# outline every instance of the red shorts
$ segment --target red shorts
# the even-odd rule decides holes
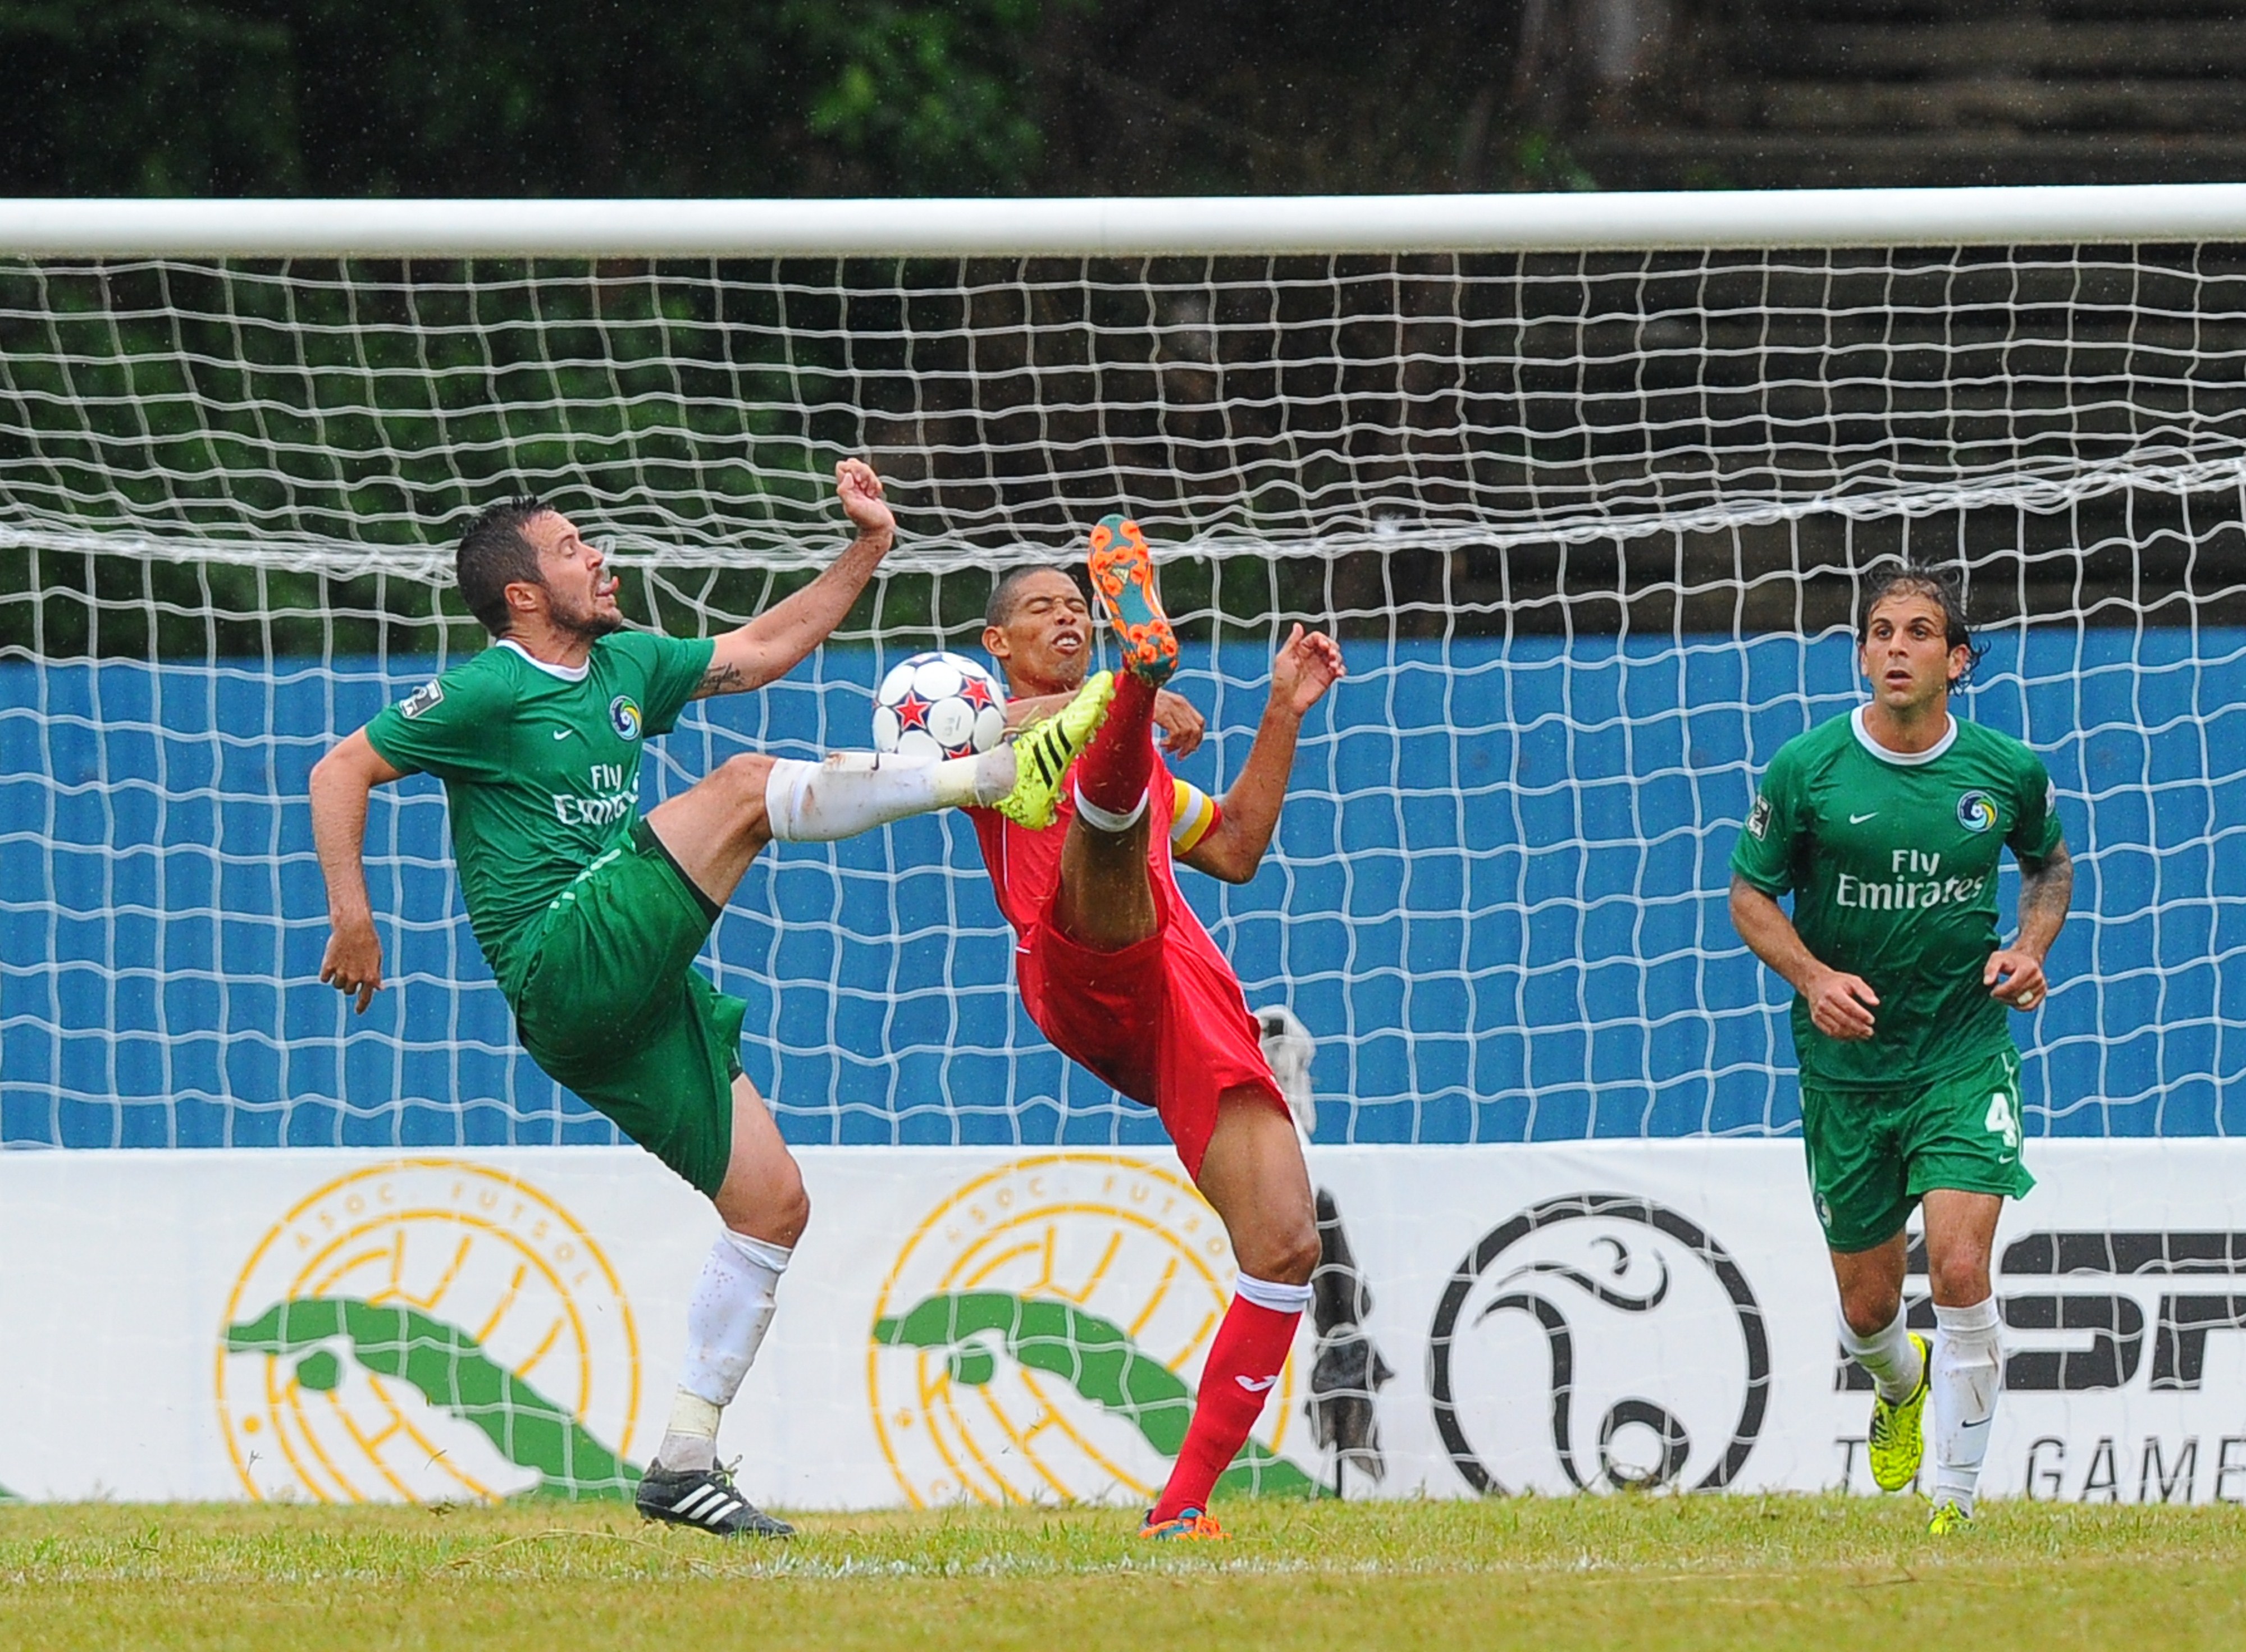
[[[1057,1049],[1121,1093],[1155,1109],[1189,1174],[1196,1178],[1217,1117],[1219,1098],[1229,1090],[1252,1088],[1283,1112],[1287,1105],[1261,1048],[1259,1027],[1247,1008],[1238,982],[1226,965],[1205,956],[1167,926],[1148,939],[1120,950],[1097,952],[1041,924],[1017,952],[1019,988],[1029,1016]]]

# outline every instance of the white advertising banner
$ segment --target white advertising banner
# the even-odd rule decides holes
[[[425,1499],[621,1494],[659,1438],[684,1335],[684,1302],[715,1228],[707,1203],[636,1151],[586,1148],[372,1153],[321,1151],[48,1152],[0,1156],[0,1488],[18,1498]],[[1337,1481],[1349,1496],[1602,1490],[1633,1482],[1697,1488],[1870,1489],[1861,1447],[1870,1399],[1837,1354],[1831,1281],[1795,1142],[1690,1142],[1313,1149],[1312,1171],[1347,1250],[1273,1397],[1242,1474],[1283,1493]],[[720,1439],[751,1496],[784,1508],[847,1508],[1003,1499],[1147,1501],[1163,1478],[1234,1272],[1222,1228],[1166,1154],[915,1147],[802,1152],[814,1217],[782,1288],[777,1323]],[[2246,1500],[2246,1143],[2183,1140],[2031,1143],[2037,1191],[2007,1209],[1997,1246],[2009,1367],[1984,1485],[1991,1494],[2128,1501]]]

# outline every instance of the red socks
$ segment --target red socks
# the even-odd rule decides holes
[[[1106,719],[1076,765],[1075,784],[1079,799],[1106,816],[1136,818],[1146,796],[1152,774],[1154,751],[1152,715],[1156,690],[1130,672],[1119,672]]]
[[[1170,1477],[1149,1519],[1157,1523],[1174,1519],[1187,1508],[1205,1510],[1215,1483],[1239,1451],[1261,1414],[1289,1356],[1300,1316],[1311,1297],[1310,1287],[1278,1284],[1242,1275],[1237,1281],[1237,1293],[1218,1330],[1201,1377],[1194,1412]]]

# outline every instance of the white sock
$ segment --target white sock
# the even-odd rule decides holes
[[[1240,1272],[1235,1277],[1235,1294],[1255,1305],[1277,1313],[1300,1313],[1309,1309],[1314,1296],[1313,1288],[1308,1284],[1297,1285],[1265,1280]]]
[[[1936,1506],[1950,1501],[1970,1515],[2003,1378],[2000,1322],[1996,1301],[1991,1297],[1965,1309],[1936,1306],[1936,1328],[1930,1390],[1936,1473],[1931,1494]]]
[[[775,759],[767,783],[766,803],[772,837],[779,841],[827,841],[847,838],[899,820],[943,808],[992,804],[1011,789],[1016,773],[1012,748],[1003,744],[978,756],[929,763],[868,752],[837,752],[820,763]]]
[[[1077,815],[1092,827],[1112,834],[1120,834],[1136,824],[1145,815],[1148,804],[1148,795],[1142,792],[1134,806],[1126,812],[1118,812],[1092,803],[1085,798],[1079,788],[1073,786]]]
[[[1859,1336],[1842,1315],[1840,1321],[1840,1340],[1843,1349],[1873,1377],[1879,1396],[1892,1404],[1907,1399],[1916,1388],[1923,1374],[1923,1360],[1909,1338],[1904,1309],[1900,1305],[1892,1322],[1868,1336]]]
[[[721,1411],[734,1397],[754,1359],[772,1317],[777,1285],[791,1258],[792,1250],[723,1228],[704,1261],[687,1311],[687,1348],[669,1426],[655,1456],[657,1464],[673,1472],[708,1469],[715,1462],[715,1444]]]

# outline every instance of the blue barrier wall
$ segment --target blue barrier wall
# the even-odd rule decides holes
[[[1798,1121],[1780,989],[1740,948],[1725,917],[1725,860],[1756,774],[1784,738],[1855,702],[1848,640],[1649,638],[1352,645],[1351,679],[1311,717],[1276,857],[1244,887],[1181,875],[1256,1004],[1288,1001],[1317,1036],[1321,1140],[1482,1141],[1788,1132]],[[484,1145],[613,1140],[613,1132],[514,1051],[507,1014],[457,907],[439,787],[419,777],[378,798],[369,825],[371,883],[395,983],[361,1019],[316,980],[327,926],[303,794],[310,766],[332,739],[427,676],[426,662],[0,665],[0,1141],[51,1145]],[[2059,986],[2023,1036],[2036,1132],[2194,1135],[2246,1130],[2236,954],[2246,932],[2246,632],[2047,629],[1995,638],[1970,714],[2032,741],[2052,766],[2079,869],[2075,915],[2052,962]],[[796,1142],[1156,1143],[1159,1127],[1047,1048],[1013,1000],[1010,945],[963,820],[924,819],[839,846],[787,846],[758,863],[718,928],[709,960],[722,986],[750,1002],[745,1060]],[[647,765],[652,799],[748,745],[799,755],[865,743],[874,653],[834,649],[772,690],[696,708]],[[1240,768],[1261,706],[1267,643],[1190,649],[1180,686],[1211,714],[1212,739],[1179,771],[1214,790]]]

